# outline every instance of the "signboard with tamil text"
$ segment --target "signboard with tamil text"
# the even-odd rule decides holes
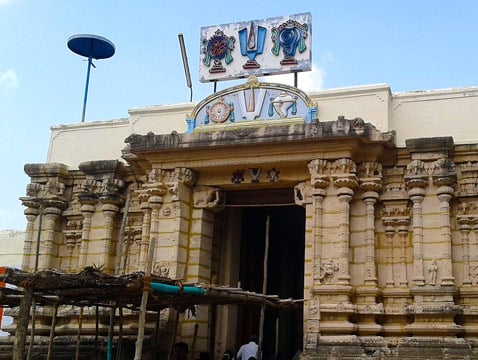
[[[304,13],[283,17],[279,17],[228,24],[204,27],[201,28],[201,50],[199,76],[201,82],[221,81],[247,77],[251,75],[260,76],[294,72],[311,71],[311,13]]]

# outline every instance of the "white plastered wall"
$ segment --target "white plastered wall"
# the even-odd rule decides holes
[[[389,127],[396,131],[396,144],[400,147],[405,146],[405,140],[412,138],[447,136],[452,136],[456,144],[476,143],[478,138],[478,88],[470,86],[470,88],[435,90],[419,92],[410,92],[393,95]]]
[[[391,94],[389,86],[384,84],[372,85],[328,90],[310,94],[311,98],[318,102],[318,116],[320,121],[336,121],[338,116],[342,115],[347,119],[361,118],[367,123],[371,123],[377,127],[380,131],[388,131],[388,122]]]

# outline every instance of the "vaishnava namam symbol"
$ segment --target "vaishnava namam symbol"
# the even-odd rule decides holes
[[[255,59],[257,55],[262,54],[264,47],[264,45],[267,29],[261,26],[255,26],[253,22],[251,22],[249,29],[245,28],[239,31],[239,37],[241,53],[243,56],[247,56],[249,58],[243,66],[244,69],[256,69],[260,68],[260,65]]]

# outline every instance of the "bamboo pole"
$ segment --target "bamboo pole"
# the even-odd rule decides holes
[[[28,349],[27,354],[27,360],[31,360],[33,349],[35,333],[36,313],[36,303],[34,295],[32,298],[31,313],[31,323],[30,340]]]
[[[116,360],[119,360],[121,357],[122,348],[123,330],[123,308],[121,304],[119,304],[119,329],[117,347]]]
[[[36,306],[36,302],[34,296],[32,298],[31,318],[32,316],[31,325],[31,330],[30,341],[27,354],[27,360],[30,360],[32,355],[34,342],[35,330]],[[40,210],[39,217],[39,226],[37,235],[36,250],[34,268],[35,274],[38,270],[39,262],[40,246],[41,236],[43,217],[43,207],[40,203],[39,212]]]
[[[150,240],[148,250],[148,260],[145,273],[145,277],[143,290],[140,308],[139,320],[138,325],[138,334],[136,343],[135,354],[134,360],[141,360],[142,356],[142,351],[144,335],[144,329],[146,317],[146,309],[149,293],[149,284],[152,268],[152,264],[154,256],[154,252],[156,240],[154,236]]]
[[[48,348],[47,353],[47,360],[51,360],[52,358],[53,343],[54,341],[55,331],[57,319],[58,308],[58,304],[54,304],[54,310],[52,319],[52,323],[50,328],[50,332]]]
[[[197,337],[199,324],[196,323],[194,328],[193,339],[192,345],[191,348],[190,356],[190,360],[194,360],[194,355],[196,344]]]
[[[128,213],[130,201],[131,193],[131,192],[128,188],[126,198],[125,205],[123,209],[123,214],[122,221],[120,227],[119,237],[117,247],[117,251],[115,265],[115,274],[119,274],[121,269],[121,260],[123,253],[123,247],[125,231],[125,227],[128,220]],[[127,257],[127,253],[125,253],[125,257]]]
[[[177,331],[179,320],[180,311],[179,310],[179,301],[178,303],[178,307],[176,310],[176,315],[175,322],[174,326],[172,339],[168,355],[168,360],[171,360],[175,342],[176,342]]]
[[[30,315],[30,308],[32,315],[32,335],[34,335],[33,329],[35,318],[35,303],[33,295],[33,288],[31,284],[28,288],[25,288],[25,295],[20,304],[19,314],[17,328],[15,335],[13,354],[12,360],[23,360],[24,358],[26,337]],[[34,272],[38,271],[39,256],[43,214],[43,208],[40,202],[39,211],[39,223],[36,242],[36,248],[34,268]],[[34,339],[31,335],[27,355],[27,359],[30,359],[33,348]]]
[[[114,325],[114,321],[116,308],[114,305],[111,309],[110,313],[109,326],[108,334],[107,349],[107,360],[112,360],[112,353],[113,337]]]
[[[19,315],[17,319],[17,328],[15,334],[12,360],[24,360],[25,345],[26,335],[28,329],[28,325],[30,317],[30,310],[32,302],[33,294],[33,290],[30,286],[25,289],[25,295],[21,298],[20,302],[20,306]]]
[[[99,325],[99,307],[100,306],[96,305],[95,310],[95,353],[98,353],[99,347]]]
[[[132,239],[132,237],[134,241],[134,237],[131,236],[129,233],[126,242],[126,246],[124,251],[125,255],[123,258],[122,271],[122,275],[125,275],[126,273],[127,268],[129,268],[130,261],[130,257],[128,256],[131,245]],[[131,232],[131,227],[130,230]]]
[[[155,335],[154,354],[154,359],[156,359],[159,357],[160,351],[160,325],[161,313],[158,309],[156,316],[155,331]]]
[[[211,339],[209,349],[209,356],[210,360],[215,358],[214,354],[215,346],[217,319],[217,305],[214,304],[210,306],[211,315],[210,320],[211,318],[210,339]]]
[[[269,241],[270,216],[270,215],[268,215],[266,219],[265,240],[265,245],[263,265],[263,280],[262,293],[265,295],[267,292],[267,284],[268,276],[267,269],[268,263]],[[263,335],[265,314],[266,306],[264,302],[261,307],[260,319],[259,332],[259,340],[257,358],[258,360],[262,360]]]
[[[80,313],[78,319],[78,323],[77,338],[76,343],[75,360],[79,360],[80,351],[81,339],[82,326],[83,318],[83,306],[81,306],[80,309]]]
[[[275,357],[276,359],[279,351],[279,330],[280,322],[279,317],[278,315],[276,319],[275,334]]]

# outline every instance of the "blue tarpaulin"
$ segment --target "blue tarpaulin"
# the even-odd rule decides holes
[[[162,283],[150,282],[151,289],[155,292],[166,294],[179,294],[180,292],[184,294],[199,295],[205,295],[206,292],[205,289],[193,286],[186,286],[180,287],[175,285],[171,285]]]

